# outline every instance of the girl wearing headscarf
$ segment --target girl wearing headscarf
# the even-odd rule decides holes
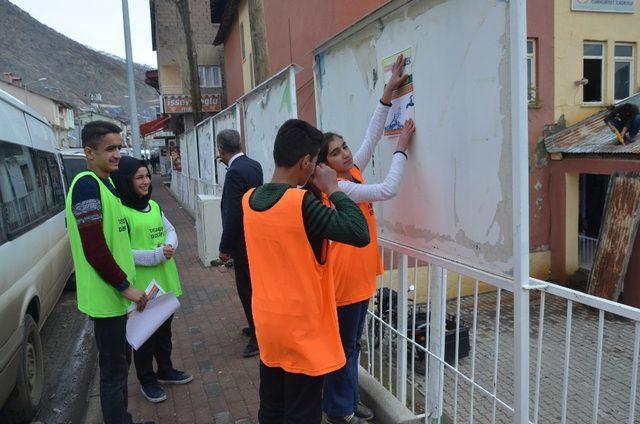
[[[178,244],[177,236],[174,228],[162,212],[158,204],[150,199],[152,188],[149,169],[144,161],[131,157],[123,156],[120,161],[118,170],[111,175],[123,205],[124,215],[127,222],[136,271],[135,287],[144,291],[152,279],[166,292],[172,291],[175,296],[180,296],[182,292],[177,269],[173,256]],[[188,373],[174,369],[171,361],[172,341],[171,331],[172,315],[158,329],[134,354],[134,360],[137,376],[140,382],[142,394],[151,402],[157,403],[166,400],[166,395],[160,384],[186,384],[194,378]],[[157,373],[153,371],[153,358],[157,362]]]

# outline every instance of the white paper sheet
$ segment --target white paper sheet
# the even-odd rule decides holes
[[[173,293],[169,292],[158,296],[153,299],[149,300],[143,312],[135,310],[130,313],[127,321],[126,332],[127,340],[132,347],[136,350],[147,341],[150,336],[178,309],[180,305],[179,301]]]

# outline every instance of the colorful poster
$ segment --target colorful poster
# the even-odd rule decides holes
[[[399,135],[404,127],[404,122],[409,119],[414,117],[414,96],[412,72],[412,51],[410,47],[404,50],[384,59],[382,65],[385,85],[391,78],[392,67],[399,55],[402,54],[404,58],[404,64],[403,75],[409,75],[405,84],[393,92],[392,97],[392,107],[386,121],[383,136],[394,136]]]
[[[174,144],[174,145],[170,146],[169,151],[169,153],[171,161],[172,169],[176,171],[181,172],[182,170],[181,162],[180,151],[179,147]]]

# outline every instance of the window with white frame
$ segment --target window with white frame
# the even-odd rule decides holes
[[[601,103],[603,100],[604,78],[604,43],[588,42],[583,44],[583,77],[588,81],[583,87],[583,103]]]
[[[221,76],[221,68],[218,66],[198,66],[198,69],[200,84],[201,87],[222,87]]]
[[[614,100],[620,100],[625,99],[633,94],[633,45],[631,44],[616,43],[615,48],[614,86]]]
[[[536,53],[536,39],[527,39],[527,66],[528,100],[531,104],[537,101],[537,94]]]

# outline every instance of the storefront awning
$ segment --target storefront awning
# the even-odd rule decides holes
[[[161,116],[153,120],[146,122],[140,125],[140,133],[142,137],[144,137],[149,134],[159,131],[165,128],[170,120],[170,116]]]

